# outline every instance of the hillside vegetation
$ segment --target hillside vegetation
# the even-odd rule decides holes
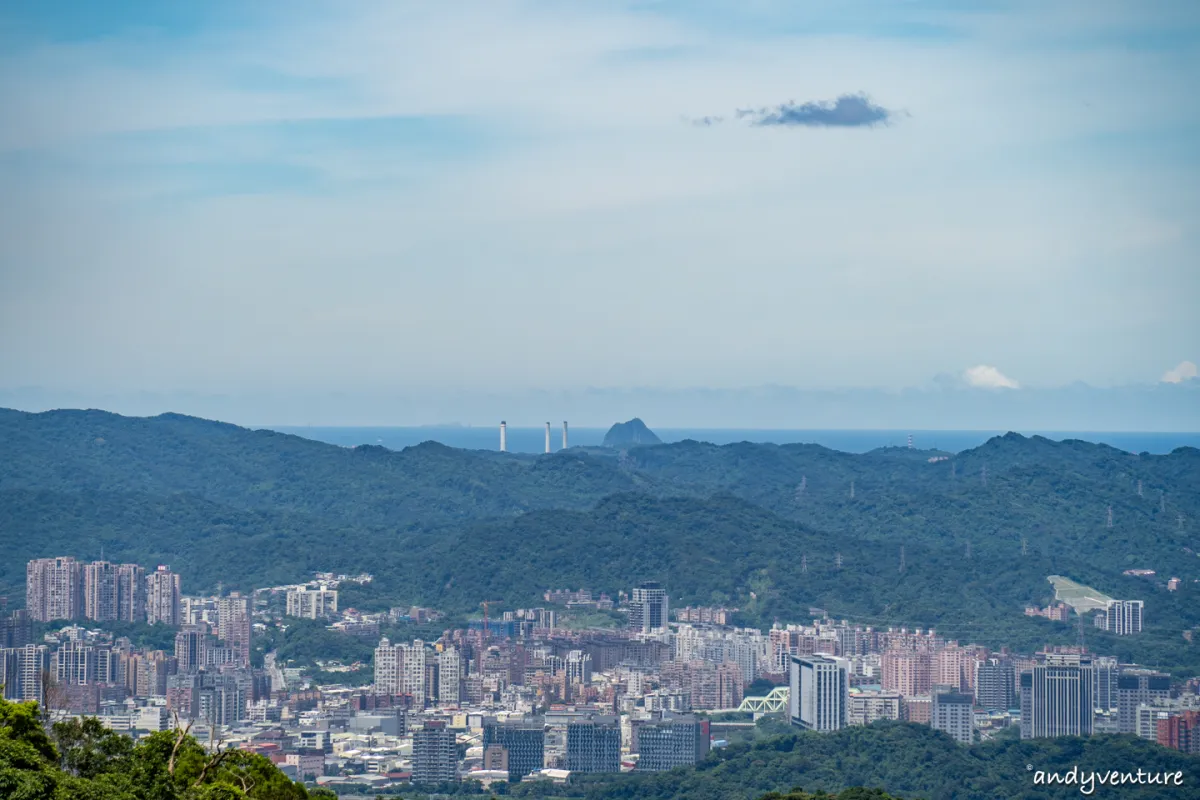
[[[1084,774],[1114,770],[1165,773],[1182,772],[1182,786],[1124,784],[1116,789],[1094,785],[1093,796],[1108,794],[1122,798],[1168,800],[1194,797],[1200,778],[1200,758],[1179,753],[1131,736],[1068,737],[1025,741],[1009,739],[962,747],[945,734],[914,723],[880,722],[871,725],[851,727],[829,734],[787,733],[717,750],[693,770],[622,779],[597,779],[595,786],[579,787],[577,796],[600,800],[752,800],[767,792],[799,787],[809,791],[840,791],[855,786],[885,786],[891,795],[929,800],[994,800],[998,798],[1053,800],[1082,797],[1078,785],[1035,785],[1036,771],[1065,774],[1074,767]]]
[[[16,800],[247,800],[304,800],[336,797],[330,789],[310,789],[287,778],[266,756],[234,749],[217,755],[206,752],[192,737],[172,731],[154,733],[135,744],[131,738],[106,728],[97,717],[58,722],[47,730],[36,703],[12,703],[0,697],[0,797]]]
[[[20,604],[26,559],[59,554],[170,565],[182,574],[185,593],[304,580],[315,570],[370,570],[377,579],[355,602],[361,607],[423,603],[458,612],[472,611],[482,597],[521,605],[536,603],[547,586],[582,586],[615,592],[645,578],[666,581],[674,604],[719,603],[737,606],[746,624],[804,620],[811,605],[874,625],[935,626],[948,637],[1020,647],[1075,640],[1073,627],[1022,616],[1024,605],[1052,600],[1048,575],[1064,575],[1114,597],[1145,599],[1147,630],[1142,636],[1118,638],[1087,630],[1097,649],[1185,673],[1200,673],[1200,648],[1182,634],[1200,624],[1200,550],[1195,521],[1200,514],[1200,451],[1186,447],[1164,456],[1128,454],[1105,446],[1008,435],[931,464],[932,453],[892,447],[856,456],[812,445],[710,445],[694,442],[528,456],[451,449],[431,442],[396,453],[379,447],[341,448],[296,437],[173,415],[141,419],[96,412],[0,413],[0,547],[0,591]],[[1158,570],[1150,579],[1122,575],[1132,566]],[[1167,592],[1164,580],[1175,574],[1184,580],[1180,592]]]

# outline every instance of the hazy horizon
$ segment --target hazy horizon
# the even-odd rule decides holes
[[[644,388],[527,392],[346,391],[340,392],[283,391],[253,394],[56,392],[42,389],[0,390],[0,406],[35,412],[58,408],[95,408],[136,417],[175,412],[253,427],[411,427],[456,424],[490,428],[505,419],[512,427],[538,427],[548,421],[557,428],[564,419],[581,428],[606,428],[615,422],[639,416],[652,427],[700,429],[789,430],[930,430],[985,431],[1200,432],[1200,380],[1181,383],[1105,388],[1077,385],[1050,389],[992,390],[946,385],[899,391],[852,389],[821,391],[775,386],[717,389],[671,390]]]

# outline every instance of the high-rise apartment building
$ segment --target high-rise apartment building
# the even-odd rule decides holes
[[[971,695],[958,693],[935,693],[932,698],[930,726],[936,730],[944,731],[961,744],[972,744],[974,740],[974,715]]]
[[[220,620],[218,607],[219,597],[193,596],[182,595],[180,602],[180,625],[187,625],[206,624],[214,634],[220,630],[219,624]]]
[[[410,644],[391,644],[385,636],[375,650],[375,685],[377,693],[390,695],[405,694],[412,696],[413,708],[424,709],[426,702],[426,652],[425,643],[421,640],[415,640]]]
[[[599,717],[587,720],[567,723],[566,768],[572,772],[591,773],[615,773],[620,771],[621,730],[616,717]]]
[[[1184,710],[1170,714],[1165,720],[1156,720],[1156,741],[1163,746],[1194,755],[1200,755],[1200,710]]]
[[[645,632],[666,628],[669,621],[669,601],[665,590],[658,582],[644,582],[632,590],[629,606],[630,611],[629,626],[631,630]]]
[[[462,698],[463,663],[461,653],[455,647],[448,647],[441,652],[437,654],[438,678],[438,705],[458,705]]]
[[[975,654],[973,649],[954,644],[947,646],[933,654],[930,661],[931,671],[931,684],[952,687],[955,692],[973,692],[975,667]]]
[[[205,668],[208,662],[208,650],[209,644],[207,626],[201,625],[186,625],[176,634],[174,651],[178,672],[182,674],[195,673]]]
[[[983,709],[1002,711],[1018,707],[1014,666],[1007,658],[991,658],[975,663],[975,696],[977,705]]]
[[[0,650],[0,679],[4,684],[3,696],[8,700],[45,702],[45,697],[43,676],[50,672],[50,654],[47,645],[28,644],[18,648],[8,648]]]
[[[83,595],[84,615],[87,619],[99,621],[110,621],[118,619],[118,578],[117,565],[104,561],[96,561],[82,566],[83,580]]]
[[[1093,728],[1094,708],[1093,694],[1094,682],[1091,656],[1066,654],[1046,654],[1043,662],[1020,674],[1021,714],[1021,737],[1025,739],[1062,736],[1090,736]]]
[[[789,711],[791,723],[807,730],[825,732],[837,730],[846,726],[848,705],[848,672],[844,663],[836,658],[818,655],[802,657],[792,657],[790,668],[790,686]]]
[[[523,777],[543,768],[545,759],[545,724],[543,718],[533,718],[525,720],[501,723],[489,722],[484,725],[482,745],[485,753],[494,746],[501,746],[506,754],[510,782],[520,781]]]
[[[1166,700],[1170,697],[1170,676],[1165,673],[1148,670],[1127,668],[1121,671],[1117,678],[1118,732],[1123,733],[1137,733],[1137,712],[1140,705]]]
[[[92,646],[79,641],[68,641],[63,643],[52,653],[49,671],[57,684],[64,686],[117,682],[117,662],[110,648]]]
[[[19,609],[14,611],[9,615],[0,619],[0,649],[21,647],[32,642],[32,624],[27,610]]]
[[[147,623],[152,624],[164,624],[176,627],[180,622],[180,577],[171,571],[168,566],[160,565],[154,573],[150,573],[147,577]]]
[[[901,719],[901,695],[896,692],[873,691],[869,692],[856,691],[848,694],[847,719],[847,725],[868,725],[880,719],[897,720]]]
[[[1145,603],[1140,600],[1110,600],[1102,612],[1096,615],[1096,624],[1100,630],[1118,634],[1118,636],[1127,636],[1134,633],[1141,633],[1142,611],[1145,607]]]
[[[1144,601],[1138,600],[1110,600],[1107,604],[1106,609],[1100,617],[1099,624],[1102,629],[1120,635],[1129,635],[1141,633],[1143,624]]]
[[[882,690],[899,692],[904,697],[929,695],[933,684],[933,669],[932,656],[928,650],[891,649],[881,654]]]
[[[678,661],[700,660],[715,664],[730,662],[738,664],[746,683],[753,682],[759,675],[760,667],[764,669],[771,663],[771,640],[763,636],[762,632],[754,629],[716,630],[684,623],[671,633],[672,659]]]
[[[233,663],[237,666],[247,669],[250,665],[252,630],[252,611],[251,598],[233,591],[229,596],[218,598],[218,627],[219,637],[233,653]]]
[[[592,663],[590,655],[579,650],[571,650],[563,661],[567,684],[581,683],[586,684],[590,683],[592,676]]]
[[[145,571],[142,567],[136,564],[122,564],[117,566],[117,620],[129,622],[141,622],[147,619],[147,585]]]
[[[637,772],[653,772],[666,771],[679,766],[693,766],[709,752],[710,746],[709,724],[707,720],[698,720],[690,715],[671,715],[664,713],[648,721],[636,721],[632,728],[632,751],[638,753]]]
[[[128,621],[142,621],[145,615],[144,584],[144,572],[140,566],[132,564],[114,564],[103,560],[81,565],[82,578],[83,616],[90,620],[103,621],[123,620]],[[131,582],[137,580],[138,589],[134,590]]]
[[[172,674],[167,678],[165,695],[168,709],[185,719],[203,720],[213,725],[230,725],[245,718],[248,696],[246,684],[238,679],[238,675],[210,672]]]
[[[375,649],[373,662],[374,666],[374,682],[376,694],[384,695],[395,695],[400,693],[402,652],[397,645],[392,645],[387,637],[383,637]]]
[[[401,668],[401,693],[411,695],[413,707],[417,709],[423,709],[426,704],[426,678],[427,652],[424,641],[417,639],[410,645],[401,645],[403,652]]]
[[[338,592],[322,587],[315,589],[303,588],[288,590],[286,600],[286,615],[296,617],[312,619],[319,619],[335,615],[338,609]]]
[[[129,668],[133,692],[137,697],[165,697],[168,677],[177,673],[177,662],[173,656],[169,656],[162,651],[154,651],[148,654],[131,656]]]
[[[75,619],[81,617],[83,612],[83,586],[81,565],[71,556],[30,560],[27,565],[26,590],[26,607],[32,620],[46,622],[63,619]]]
[[[1093,702],[1096,709],[1102,711],[1109,711],[1118,707],[1117,683],[1120,672],[1119,664],[1116,658],[1105,656],[1095,656],[1093,660]]]
[[[423,729],[413,732],[413,759],[412,782],[419,784],[435,784],[455,781],[457,777],[457,751],[454,732],[441,721],[427,721]]]
[[[10,700],[19,699],[19,664],[17,652],[20,648],[0,647],[0,697]]]

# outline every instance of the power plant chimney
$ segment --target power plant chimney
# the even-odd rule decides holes
[[[568,422],[564,420],[562,428],[562,449],[568,449]]]
[[[551,426],[549,422],[545,422],[545,453],[549,454],[551,451]]]
[[[500,452],[506,452],[506,421],[501,421],[500,426]]]

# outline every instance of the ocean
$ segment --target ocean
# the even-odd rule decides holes
[[[776,444],[813,443],[844,452],[859,453],[886,446],[906,446],[910,433],[916,448],[958,452],[976,447],[1004,431],[805,430],[707,429],[655,428],[654,432],[665,442],[677,442],[689,439],[721,445],[745,441]],[[433,440],[456,449],[498,450],[499,446],[498,427],[285,427],[269,429],[341,446],[372,444],[396,450]],[[1164,454],[1181,446],[1200,447],[1200,433],[1079,432],[1017,431],[1025,435],[1040,435],[1054,440],[1075,439],[1107,444],[1126,451]],[[511,452],[544,453],[544,427],[511,427],[507,428],[507,447]],[[570,428],[568,443],[572,446],[600,446],[607,428]],[[551,427],[551,448],[557,451],[561,446],[561,427]]]

